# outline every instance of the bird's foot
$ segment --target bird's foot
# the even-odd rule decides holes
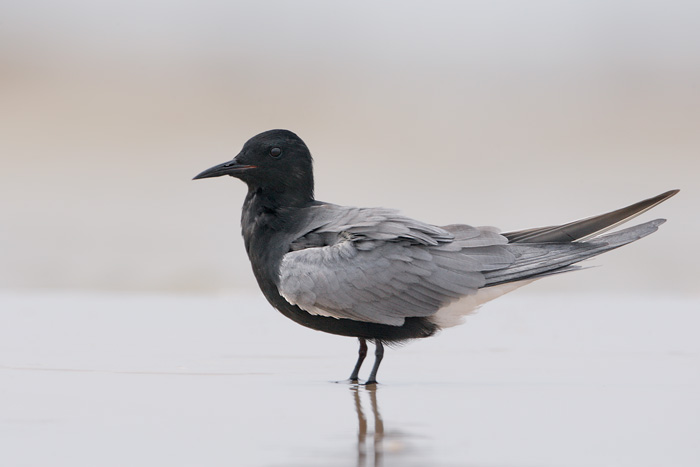
[[[344,384],[355,385],[362,384],[359,379],[355,379],[349,378],[351,379],[347,379],[338,381],[333,381],[334,383],[339,384]]]
[[[375,380],[370,380],[363,382],[358,379],[345,379],[347,380],[333,381],[332,380],[333,383],[338,384],[345,384],[359,386],[363,386],[367,387],[369,386],[376,387],[379,383]]]

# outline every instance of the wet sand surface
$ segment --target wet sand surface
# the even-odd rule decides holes
[[[210,297],[163,295],[119,295],[68,293],[0,293],[0,465],[7,466],[621,466],[700,466],[700,311],[700,300],[693,298],[574,295],[541,295],[534,292],[517,292],[485,306],[463,326],[445,331],[436,337],[387,350],[376,388],[332,382],[348,377],[356,357],[356,341],[303,329],[280,315],[256,295]],[[360,376],[366,376],[372,363],[369,359]]]

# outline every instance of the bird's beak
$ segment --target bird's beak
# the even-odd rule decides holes
[[[202,172],[193,178],[193,180],[223,176],[224,175],[228,175],[236,177],[243,172],[256,168],[256,166],[243,164],[239,163],[235,158],[232,160],[212,167]]]

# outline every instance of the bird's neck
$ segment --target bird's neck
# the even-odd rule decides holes
[[[260,212],[282,212],[291,209],[307,207],[314,202],[313,190],[303,191],[298,189],[285,189],[286,187],[265,188],[249,186],[248,192],[244,204],[244,209],[251,209]]]
[[[277,272],[283,256],[289,251],[291,243],[296,237],[296,232],[299,228],[299,223],[304,221],[303,208],[313,202],[302,203],[298,201],[291,203],[284,199],[280,200],[279,196],[270,196],[261,190],[249,190],[242,209],[241,225],[245,246],[256,278],[265,295],[271,300],[275,298],[277,293],[276,283],[278,278]]]
[[[271,193],[259,188],[250,188],[243,205],[241,222],[242,232],[247,250],[252,262],[260,258],[254,258],[255,255],[263,254],[265,256],[272,255],[280,258],[287,250],[293,238],[289,237],[292,232],[296,230],[296,224],[301,221],[300,211],[314,203],[313,199],[295,194],[284,195],[284,193],[276,192]]]

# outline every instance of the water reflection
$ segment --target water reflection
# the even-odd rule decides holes
[[[357,458],[357,467],[366,467],[371,466],[378,467],[382,465],[384,452],[384,424],[379,409],[377,399],[377,385],[372,385],[366,386],[354,385],[350,388],[354,399],[355,408],[358,419]],[[362,398],[361,392],[369,396],[372,421],[371,426],[374,428],[368,430],[368,420],[363,409]],[[368,465],[368,458],[372,460]]]

